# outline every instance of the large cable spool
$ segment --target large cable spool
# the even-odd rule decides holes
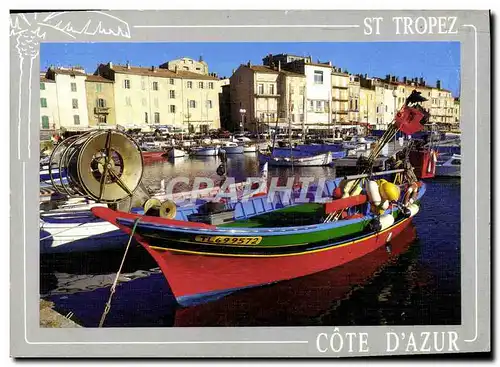
[[[143,162],[141,152],[137,143],[127,135],[119,131],[111,130],[106,131],[98,130],[71,137],[58,144],[52,153],[49,164],[49,172],[53,186],[60,192],[72,196],[85,196],[100,202],[115,203],[132,196],[141,182],[143,171]],[[61,172],[65,172],[67,176],[54,178],[52,171],[56,168]]]

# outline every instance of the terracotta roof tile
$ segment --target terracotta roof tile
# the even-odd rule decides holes
[[[86,74],[82,71],[78,70],[66,69],[54,69],[54,72],[57,74],[69,75],[73,75],[86,76]]]
[[[42,77],[41,75],[40,80],[40,82],[49,83],[55,83],[55,81],[50,79],[45,78],[47,77]]]
[[[87,75],[86,83],[87,82],[96,82],[109,83],[113,83],[113,81],[98,75]]]
[[[278,71],[268,66],[260,65],[253,65],[249,66],[246,67],[250,68],[252,71],[256,72],[265,73],[272,73],[277,74],[278,72]]]
[[[156,67],[154,72],[151,68],[144,67],[140,67],[132,66],[128,67],[123,65],[113,65],[112,69],[117,73],[149,76],[169,78],[195,79],[206,80],[219,80],[218,78],[213,76],[200,74],[182,70],[179,70],[177,73],[170,70]]]

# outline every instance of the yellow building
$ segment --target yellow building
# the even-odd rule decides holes
[[[114,82],[114,89],[117,124],[129,127],[142,127],[160,125],[172,126],[185,131],[198,132],[208,132],[209,129],[220,129],[219,100],[219,79],[212,75],[201,74],[175,68],[174,71],[168,69],[155,67],[146,68],[128,65],[115,65],[109,63],[100,65],[96,73]]]
[[[332,123],[334,124],[347,122],[349,109],[349,94],[348,87],[350,78],[348,73],[343,72],[341,68],[333,67],[331,76],[332,80],[331,84],[332,86],[332,105],[331,109],[332,119]]]
[[[85,81],[87,98],[87,104],[89,120],[89,126],[109,126],[116,125],[116,114],[114,100],[115,102],[113,81],[97,75],[88,75]]]
[[[376,111],[376,97],[375,88],[360,87],[360,95],[359,99],[360,103],[360,109],[359,113],[360,117],[360,122],[365,123],[372,126],[376,124],[376,120],[377,116]]]
[[[360,77],[357,75],[350,75],[350,78],[348,86],[349,109],[348,112],[348,122],[354,124],[360,121],[359,105],[360,103]]]

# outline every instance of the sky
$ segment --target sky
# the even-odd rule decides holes
[[[232,74],[232,70],[249,61],[253,64],[262,64],[262,58],[269,54],[285,53],[304,56],[312,56],[313,62],[322,61],[331,61],[333,65],[356,74],[360,73],[383,78],[387,74],[410,77],[424,77],[428,85],[435,85],[437,79],[441,80],[442,87],[452,91],[454,97],[460,96],[460,42],[338,42],[274,43],[250,42],[230,43],[226,42],[214,43],[104,43],[41,43],[41,70],[46,70],[50,65],[59,66],[73,66],[78,65],[84,67],[87,73],[93,73],[99,63],[106,63],[110,61],[116,64],[126,64],[128,60],[132,66],[156,67],[166,61],[186,57],[197,59],[201,56],[208,63],[209,71],[228,77]]]

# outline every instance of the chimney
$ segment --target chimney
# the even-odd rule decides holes
[[[157,71],[155,66],[153,65],[151,68],[152,71],[155,72]]]
[[[281,60],[278,60],[278,71],[281,72]]]
[[[403,83],[407,84],[407,77],[405,77],[407,76],[403,77]]]
[[[126,64],[127,69],[130,69],[130,64],[128,60]]]
[[[439,89],[441,89],[441,81],[439,80],[437,80],[436,84],[436,88]]]
[[[233,75],[235,73],[235,69],[233,67],[232,72]]]
[[[109,62],[108,65],[110,69],[113,69],[113,63],[111,62]]]
[[[247,67],[251,67],[252,65],[250,59],[247,63]]]
[[[390,74],[386,74],[386,81],[389,82],[391,81],[391,75]]]
[[[177,75],[178,71],[178,66],[176,65],[174,69],[174,71]]]
[[[420,77],[419,80],[419,85],[423,85],[423,77]]]
[[[201,54],[199,57],[199,62],[203,62],[203,57]]]

